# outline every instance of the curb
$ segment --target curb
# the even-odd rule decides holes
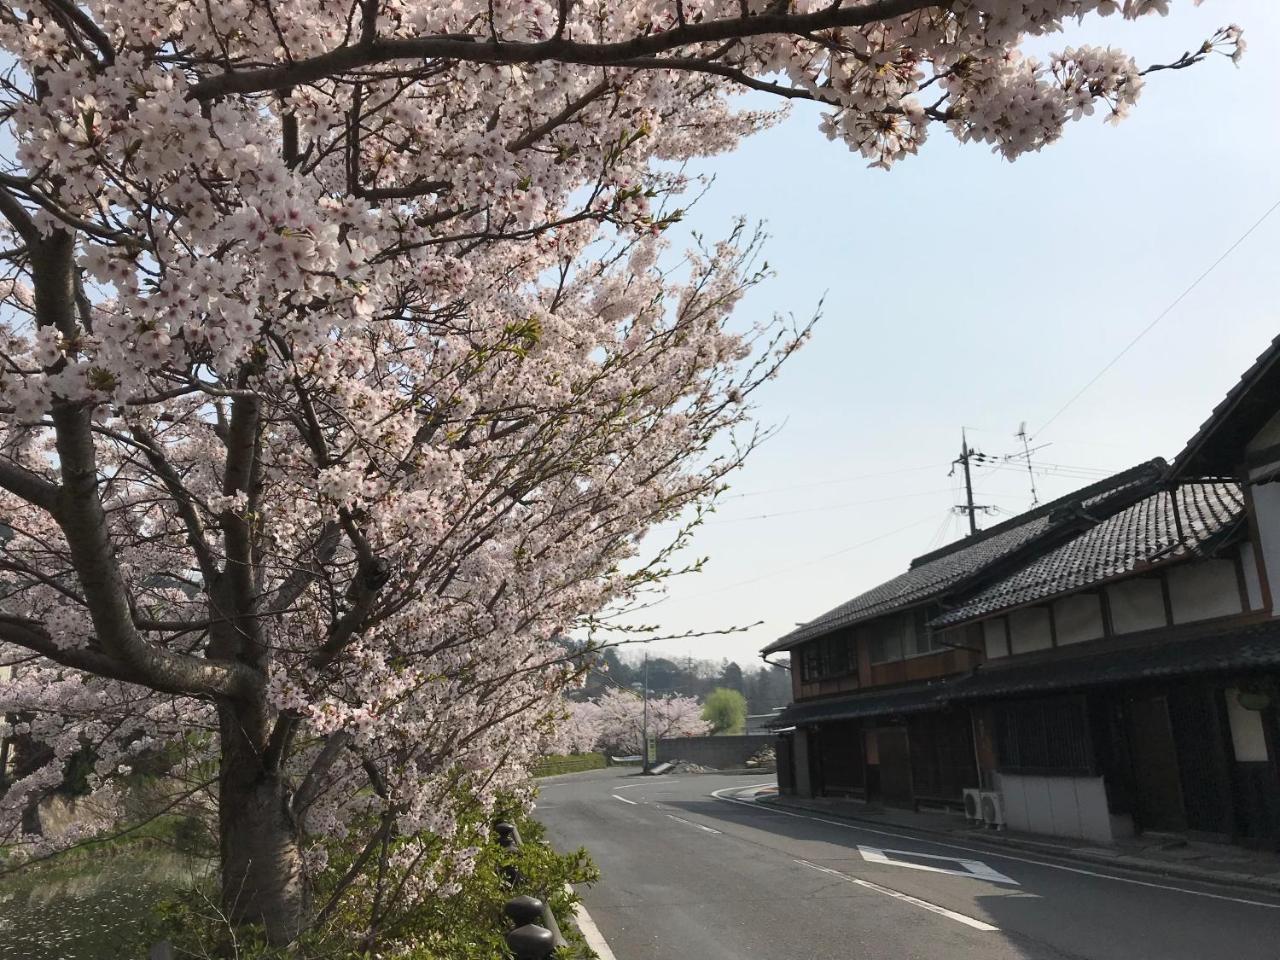
[[[845,813],[818,809],[776,797],[754,800],[761,806],[774,806],[829,816],[835,819],[881,827],[896,827],[904,830],[953,839],[960,837],[971,843],[985,846],[995,852],[1004,847],[1092,865],[1099,865],[1171,879],[1179,879],[1241,888],[1273,894],[1280,894],[1280,876],[1273,878],[1241,873],[1200,868],[1188,865],[1173,864],[1120,854],[1114,856],[1092,854],[1084,850],[1063,847],[1055,843],[1015,838],[995,838],[988,836],[973,836],[960,831],[943,830],[925,826],[901,825]]]
[[[612,951],[607,941],[595,923],[580,897],[574,907],[573,917],[569,921],[582,937],[588,950],[593,954],[596,960],[616,960],[616,956]],[[566,883],[566,889],[576,897],[577,893],[571,885]]]

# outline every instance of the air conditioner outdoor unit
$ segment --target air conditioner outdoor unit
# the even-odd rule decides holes
[[[982,818],[988,827],[995,829],[1004,829],[1005,823],[1004,812],[1000,793],[995,792],[981,791],[981,802]]]
[[[963,792],[964,809],[966,820],[972,823],[979,823],[983,821],[981,798],[981,790],[966,788]]]

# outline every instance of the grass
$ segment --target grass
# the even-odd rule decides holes
[[[546,757],[533,766],[532,774],[538,778],[570,773],[574,773],[606,768],[607,764],[605,756],[599,753],[589,753],[564,756],[556,756]]]

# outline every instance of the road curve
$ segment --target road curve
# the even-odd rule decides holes
[[[643,778],[623,768],[542,780],[537,812],[559,849],[585,846],[601,869],[601,881],[584,893],[584,903],[618,960],[993,960],[1277,960],[1280,956],[1280,897],[1050,860],[1036,855],[942,841],[908,831],[858,825],[759,806],[742,798],[766,778],[709,774]]]

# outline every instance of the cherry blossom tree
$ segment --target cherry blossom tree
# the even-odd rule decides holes
[[[936,126],[1011,159],[1056,140],[1068,121],[1097,111],[1116,121],[1137,101],[1147,74],[1243,50],[1233,26],[1166,64],[1143,67],[1113,48],[1068,48],[1042,62],[1021,52],[1023,40],[1054,34],[1068,18],[1165,14],[1168,0],[589,0],[355,0],[347,5],[310,0],[0,0],[0,119],[7,153],[0,175],[0,655],[14,672],[0,687],[0,706],[20,734],[48,745],[53,758],[0,798],[0,839],[34,851],[56,841],[22,832],[22,812],[57,783],[69,756],[91,752],[96,810],[108,810],[118,777],[137,755],[173,757],[173,781],[217,810],[224,909],[234,922],[263,923],[272,942],[289,942],[374,871],[367,893],[368,944],[391,905],[445,893],[470,856],[456,828],[460,804],[491,805],[542,749],[557,692],[579,669],[553,639],[662,581],[687,528],[650,556],[638,552],[647,530],[702,510],[752,445],[748,396],[804,338],[805,323],[728,327],[732,307],[760,274],[749,234],[694,250],[674,268],[662,235],[681,216],[679,160],[725,152],[778,115],[735,105],[743,89],[819,104],[822,131],[883,168],[917,151]],[[347,837],[360,851],[327,904],[309,904],[308,876],[323,868],[323,837]]]
[[[564,715],[557,724],[555,738],[551,752],[558,754],[570,754],[592,752],[600,747],[603,729],[601,708],[593,701],[566,701],[563,705]]]
[[[640,754],[643,750],[645,726],[643,698],[639,694],[614,689],[607,692],[595,702],[598,711],[599,747],[625,755]],[[659,738],[702,735],[710,732],[710,724],[701,719],[701,708],[696,698],[674,695],[667,697],[650,697],[648,704],[648,733]]]

